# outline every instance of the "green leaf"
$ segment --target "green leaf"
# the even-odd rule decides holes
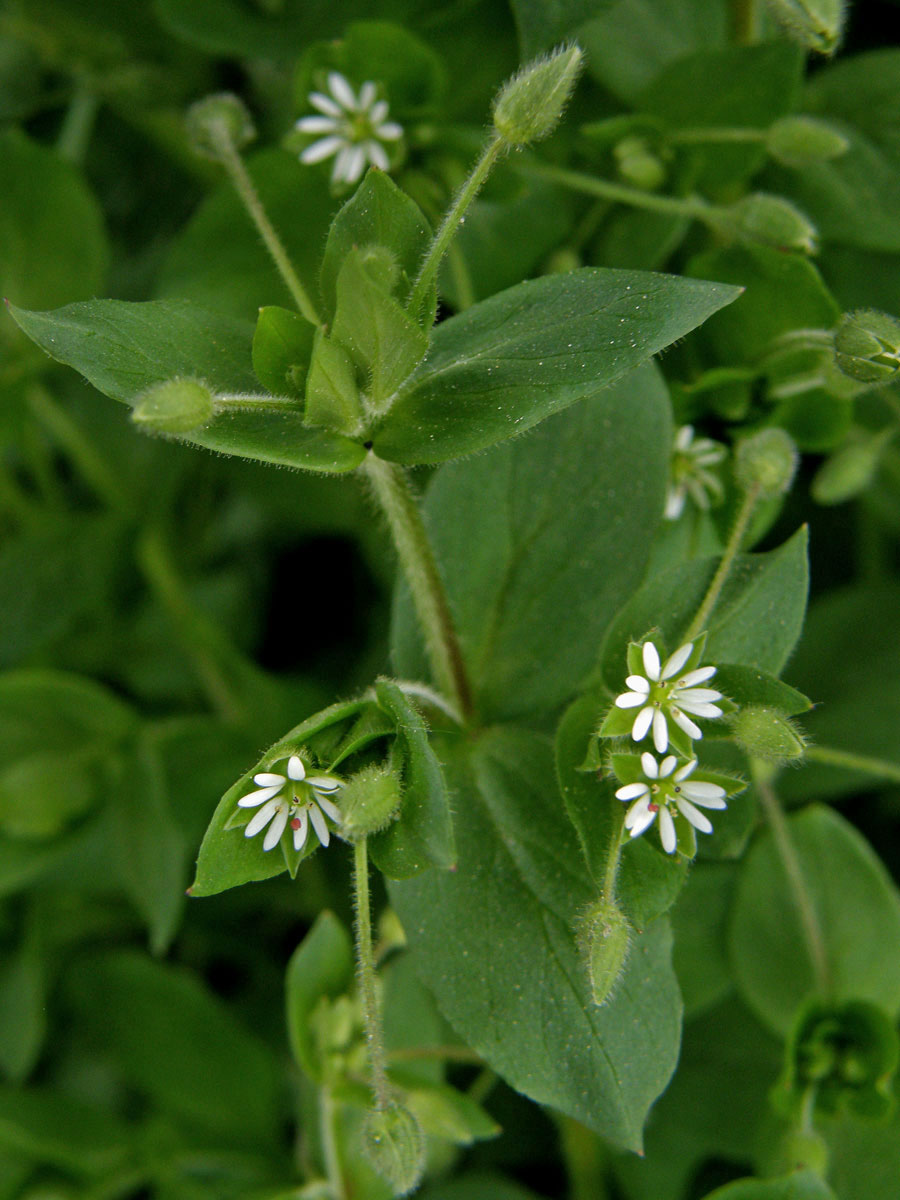
[[[252,346],[252,360],[254,372],[264,388],[276,395],[303,396],[306,376],[312,354],[313,340],[316,330],[308,321],[295,312],[276,306],[268,306],[260,309]]]
[[[21,1082],[30,1074],[41,1052],[47,1029],[47,986],[41,944],[27,932],[20,945],[10,955],[5,955],[0,968],[0,1070],[14,1082]]]
[[[736,288],[650,273],[586,268],[563,275],[547,276],[517,285],[440,324],[434,332],[427,359],[401,388],[374,439],[375,452],[390,460],[411,464],[441,461],[480,449],[519,434],[550,415],[620,379],[633,368],[698,325],[738,295]]]
[[[803,528],[776,550],[760,554],[738,555],[709,620],[705,659],[709,663],[739,663],[776,676],[783,668],[801,633],[808,589],[807,534]],[[628,643],[641,640],[651,630],[660,630],[667,646],[679,646],[716,570],[717,560],[703,559],[671,568],[648,580],[620,613],[606,635],[601,654],[603,677],[613,695],[623,691]]]
[[[32,142],[16,129],[0,133],[0,171],[4,180],[4,194],[0,222],[0,295],[25,308],[55,307],[102,291],[108,253],[101,209],[78,173],[57,152]],[[13,331],[4,323],[3,340]]]
[[[371,840],[372,857],[379,869],[390,878],[403,878],[421,871],[429,863],[446,869],[454,866],[456,857],[453,824],[442,768],[430,744],[427,730],[419,714],[401,690],[388,680],[379,680],[375,687],[379,706],[387,712],[396,724],[397,744],[403,759],[403,798],[398,819]]]
[[[435,477],[425,502],[425,516],[446,585],[480,714],[486,719],[502,719],[525,713],[552,712],[570,698],[593,665],[604,629],[640,579],[661,510],[671,439],[667,396],[657,369],[649,364],[618,385],[602,391],[578,407],[553,419],[535,433],[487,455],[444,467]],[[401,674],[420,679],[426,672],[410,602],[401,597],[395,615],[395,656]]]
[[[763,705],[770,707],[789,717],[808,712],[813,707],[811,701],[800,692],[767,673],[750,667],[724,663],[717,669],[714,686],[738,706]],[[711,733],[715,733],[719,726],[713,725],[708,727]]]
[[[306,382],[306,420],[311,425],[337,429],[350,428],[361,419],[361,406],[357,373],[350,355],[342,345],[319,329],[316,334],[310,367]]]
[[[709,1008],[724,997],[731,988],[731,976],[727,953],[727,922],[733,895],[736,871],[734,863],[695,862],[671,914],[674,939],[673,961],[684,1001],[686,1018]]]
[[[337,213],[329,231],[321,267],[320,284],[327,315],[333,316],[337,303],[338,278],[343,264],[352,251],[379,247],[389,251],[396,274],[393,288],[401,302],[405,300],[431,239],[431,232],[425,217],[414,201],[399,189],[383,171],[370,170],[354,194]]]
[[[550,747],[542,737],[523,730],[498,728],[482,734],[469,752],[457,744],[452,763],[457,799],[458,869],[389,885],[391,896],[405,927],[418,968],[453,1027],[514,1087],[538,1101],[562,1110],[619,1144],[639,1150],[646,1111],[667,1081],[677,1057],[680,1005],[669,963],[669,930],[661,920],[635,938],[624,975],[611,1002],[599,1008],[591,1003],[587,969],[578,956],[574,931],[580,913],[595,896],[572,829],[557,797]]]
[[[736,982],[747,1003],[770,1028],[786,1036],[801,1003],[813,994],[833,1000],[867,999],[896,1016],[900,1008],[900,898],[881,863],[868,844],[844,819],[829,809],[813,806],[788,819],[788,831],[798,860],[805,893],[815,919],[827,981],[820,980],[791,881],[771,833],[763,833],[751,849],[738,883],[730,930],[730,951]]]
[[[228,316],[199,309],[187,301],[126,302],[104,300],[79,303],[45,314],[11,308],[12,315],[28,336],[60,362],[74,367],[104,394],[131,405],[149,386],[177,377],[199,378],[217,393],[230,394],[258,391],[250,359],[251,331],[247,324]],[[341,436],[304,427],[301,410],[287,406],[281,411],[220,413],[206,428],[178,439],[213,450],[283,465],[330,471],[353,470],[366,454],[361,445]]]
[[[705,1200],[838,1200],[836,1195],[821,1176],[810,1170],[792,1173],[781,1179],[765,1180],[749,1179],[736,1181],[706,1195]]]
[[[68,981],[82,1021],[124,1074],[127,1082],[186,1125],[242,1147],[257,1145],[274,1146],[280,1138],[280,1079],[276,1061],[261,1041],[240,1025],[222,1003],[186,969],[160,964],[125,949],[81,960]]]
[[[426,1135],[443,1138],[457,1145],[470,1145],[477,1141],[493,1138],[501,1132],[500,1126],[470,1097],[448,1085],[432,1085],[428,1086],[418,1086],[405,1092],[404,1103],[417,1119]]]
[[[129,1126],[111,1113],[46,1085],[40,1087],[24,1088],[0,1086],[0,1148],[25,1155],[44,1166],[87,1175],[107,1173],[124,1167],[131,1153]]]
[[[601,10],[610,6],[611,0],[512,0],[511,4],[517,27],[523,60],[529,60],[540,52],[549,50],[573,34],[578,27]]]
[[[322,997],[333,999],[347,991],[353,980],[353,950],[350,938],[341,922],[328,910],[318,916],[312,928],[291,956],[286,973],[286,1010],[289,1039],[294,1058],[312,1080],[321,1079],[321,1064],[311,1019]]]

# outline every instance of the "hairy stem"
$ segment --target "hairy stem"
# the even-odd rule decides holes
[[[740,508],[735,519],[729,539],[716,571],[698,610],[684,637],[684,642],[690,642],[705,629],[709,618],[717,602],[742,542],[757,502],[759,491],[758,486],[752,486],[745,494]]]
[[[900,766],[887,760],[822,746],[813,745],[806,748],[805,755],[807,760],[847,769],[861,771],[879,778],[893,782],[900,782]]]
[[[83,478],[101,500],[114,510],[127,511],[130,506],[129,499],[118,478],[90,440],[72,419],[64,408],[53,399],[49,392],[39,385],[29,390],[28,401],[32,413],[78,468]]]
[[[372,939],[367,841],[363,838],[354,844],[354,893],[356,924],[357,977],[365,1024],[371,1073],[371,1083],[377,1110],[388,1108],[390,1097],[382,1029],[375,984],[375,964]]]
[[[337,1108],[331,1086],[327,1084],[321,1088],[319,1117],[320,1137],[325,1169],[332,1200],[346,1200],[346,1193],[335,1134],[335,1126],[337,1115]]]
[[[812,898],[809,892],[781,804],[769,780],[766,768],[758,762],[752,762],[751,767],[757,792],[773,835],[776,850],[784,868],[801,923],[805,940],[808,948],[816,984],[820,991],[826,994],[830,993],[832,981],[822,931]]]
[[[438,685],[453,702],[463,720],[472,714],[471,691],[445,591],[424,525],[419,507],[402,469],[370,453],[362,467],[377,501],[387,519],[393,540],[420,622],[430,663]]]

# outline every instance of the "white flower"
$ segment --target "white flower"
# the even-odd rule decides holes
[[[326,135],[307,146],[299,156],[303,164],[313,164],[334,156],[335,161],[331,177],[333,183],[352,184],[361,177],[369,163],[386,172],[389,168],[389,159],[382,143],[398,140],[404,132],[399,124],[388,120],[388,102],[377,98],[376,84],[368,80],[363,83],[357,96],[345,77],[333,70],[328,75],[327,82],[330,95],[314,92],[309,95],[309,102],[321,115],[304,117],[297,121],[295,128],[302,133]]]
[[[658,651],[653,642],[647,641],[641,646],[645,675],[629,675],[625,682],[629,690],[616,697],[615,706],[621,709],[640,707],[632,726],[632,739],[641,741],[652,726],[654,747],[662,754],[668,749],[669,736],[667,719],[671,718],[691,739],[702,738],[702,731],[687,714],[707,718],[721,717],[724,711],[714,703],[723,698],[719,691],[696,686],[710,679],[717,672],[714,666],[699,667],[678,676],[693,652],[694,643],[687,643],[678,648],[661,667]]]
[[[262,848],[268,852],[278,844],[288,824],[293,831],[294,849],[299,852],[305,846],[310,822],[320,843],[327,848],[330,840],[330,831],[325,819],[326,815],[336,826],[341,824],[341,813],[329,796],[343,786],[342,781],[327,775],[308,776],[304,764],[299,756],[295,755],[288,760],[286,775],[274,772],[260,772],[253,777],[259,789],[237,800],[238,807],[258,809],[244,829],[245,837],[253,837],[268,825]]]
[[[721,497],[723,493],[722,483],[716,474],[706,469],[722,462],[728,453],[725,447],[709,438],[695,438],[692,425],[681,426],[675,436],[670,467],[670,481],[667,493],[664,517],[669,520],[676,520],[682,514],[688,495],[702,511],[710,507],[710,496]]]
[[[648,751],[641,754],[641,767],[645,777],[643,781],[626,784],[614,793],[623,802],[633,801],[625,817],[625,827],[633,838],[643,834],[658,816],[661,842],[664,850],[671,855],[676,849],[677,839],[672,806],[696,829],[704,833],[712,832],[712,823],[696,806],[712,809],[726,809],[726,789],[720,785],[689,778],[697,766],[697,760],[693,759],[678,767],[679,760],[673,755],[669,755],[660,762]]]

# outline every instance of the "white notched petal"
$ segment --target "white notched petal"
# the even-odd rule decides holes
[[[695,723],[677,708],[671,708],[670,714],[677,725],[693,739],[698,739],[702,738],[702,732]]]
[[[663,848],[669,855],[675,851],[677,843],[677,838],[673,818],[667,807],[663,806],[659,809],[660,836]]]
[[[656,816],[656,812],[649,809],[649,796],[638,801],[629,809],[624,822],[625,828],[629,830],[632,837],[638,836],[652,824]]]
[[[638,675],[629,675],[625,681],[627,686],[631,691],[648,695],[650,690],[650,682],[642,676]]]
[[[689,701],[684,701],[680,695],[677,701],[683,710],[697,716],[708,719],[716,718],[723,715],[722,710],[716,706],[712,704]]]
[[[685,425],[680,427],[676,434],[674,441],[674,445],[676,449],[683,452],[687,451],[691,444],[694,432],[692,425]]]
[[[675,675],[679,672],[690,656],[693,650],[693,643],[686,643],[680,647],[668,658],[662,671],[661,677],[663,680],[668,679]]]
[[[290,757],[287,768],[290,779],[297,781],[303,781],[306,777],[306,771],[303,763],[299,756],[295,755]]]
[[[371,81],[365,81],[360,88],[359,99],[360,108],[364,110],[370,108],[375,100],[377,92],[375,83]],[[384,105],[385,115],[387,111],[387,104],[383,101]],[[372,119],[374,120],[374,114],[376,106],[372,110]]]
[[[370,108],[369,115],[369,119],[373,127],[384,121],[388,114],[389,107],[386,101],[381,100],[373,104],[370,103],[361,106],[365,108]],[[373,90],[373,99],[374,97],[374,88]]]
[[[267,804],[256,813],[245,828],[245,837],[249,838],[255,836],[273,817],[277,811],[285,808],[284,803],[278,800],[270,800]]]
[[[643,795],[649,796],[649,787],[644,783],[636,782],[619,788],[615,793],[616,797],[623,801],[628,801],[633,800]]]
[[[717,701],[722,699],[722,694],[714,689],[709,688],[693,687],[685,688],[679,687],[677,690],[677,700],[678,704],[683,706],[686,701],[691,702],[708,703]]]
[[[279,787],[287,781],[284,775],[272,772],[260,772],[254,776],[254,782],[263,787],[268,787],[276,785]]]
[[[309,94],[308,99],[311,105],[326,115],[338,119],[344,116],[342,108],[336,103],[334,99],[319,92]]]
[[[693,826],[701,832],[706,833],[711,833],[713,828],[712,824],[707,817],[691,804],[689,800],[679,797],[676,801],[677,807],[682,814],[689,822]]]
[[[726,792],[724,788],[719,785],[697,780],[699,781],[688,781],[682,785],[682,792],[691,799],[708,807],[719,807],[719,803],[711,805],[710,801],[720,801],[724,808]]]
[[[659,764],[659,777],[664,778],[671,774],[677,764],[677,758],[673,755],[669,755]]]
[[[321,115],[303,117],[296,122],[295,127],[300,132],[309,134],[330,133],[336,133],[340,127],[340,121],[328,116]]]
[[[675,772],[674,779],[676,782],[680,782],[688,778],[695,769],[698,764],[697,759],[693,759],[680,768]]]
[[[333,71],[328,74],[328,87],[337,102],[347,111],[355,111],[357,107],[357,98],[347,80],[338,72]]]
[[[237,801],[238,806],[244,808],[249,808],[256,807],[275,796],[281,789],[282,783],[263,788],[253,793],[246,795]]]
[[[293,831],[293,842],[295,851],[301,851],[305,844],[308,832],[309,824],[308,815],[305,807],[300,812],[297,818],[299,822],[298,826]]]
[[[263,851],[269,851],[277,845],[286,827],[288,820],[288,809],[286,805],[282,805],[274,817],[263,841]]]
[[[358,145],[344,145],[337,156],[332,174],[332,181],[337,182],[353,183],[360,177],[364,169],[366,160],[365,153],[362,147]]]
[[[330,776],[309,776],[306,781],[311,786],[318,791],[329,792],[333,792],[337,790],[342,786],[342,782]]]
[[[313,143],[304,149],[300,156],[300,161],[306,165],[315,164],[336,154],[346,146],[343,137],[329,136]]]
[[[643,644],[642,651],[642,655],[646,676],[653,682],[659,681],[660,675],[660,662],[658,653],[654,644],[648,641]]]
[[[620,694],[615,700],[615,706],[621,709],[633,708],[646,703],[648,698],[646,693],[633,691]]]
[[[316,834],[323,847],[329,846],[330,834],[325,819],[317,805],[314,803],[309,804],[309,816]]]
[[[649,752],[644,752],[641,756],[641,765],[645,775],[649,778],[654,779],[658,778],[658,763],[654,756]]]
[[[677,520],[681,515],[684,509],[686,501],[686,492],[684,488],[680,486],[673,486],[668,489],[664,511],[664,518],[668,520]]]
[[[334,823],[339,825],[341,822],[341,813],[337,806],[323,794],[317,793],[316,798],[319,806],[323,811]]]
[[[652,721],[654,711],[652,707],[648,706],[640,711],[635,720],[632,730],[632,736],[633,740],[638,741],[642,740],[645,736],[649,729]]]
[[[695,685],[706,681],[716,674],[717,667],[713,666],[705,666],[707,667],[698,668],[689,672],[678,681],[678,688],[691,687]]]
[[[668,728],[665,714],[661,709],[657,709],[654,713],[653,720],[653,737],[655,748],[660,753],[664,753],[668,747]]]
[[[383,171],[389,170],[389,159],[382,145],[377,141],[370,139],[365,143],[364,148],[370,163],[374,166]]]
[[[374,129],[374,133],[382,140],[392,141],[400,139],[403,134],[403,129],[401,125],[395,122],[383,122]]]

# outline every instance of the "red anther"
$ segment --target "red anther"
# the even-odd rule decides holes
[[[301,822],[298,817],[293,817],[290,822],[290,827],[294,830],[300,829]]]
[[[648,811],[656,814],[659,810],[659,805],[654,803],[648,804]]]

